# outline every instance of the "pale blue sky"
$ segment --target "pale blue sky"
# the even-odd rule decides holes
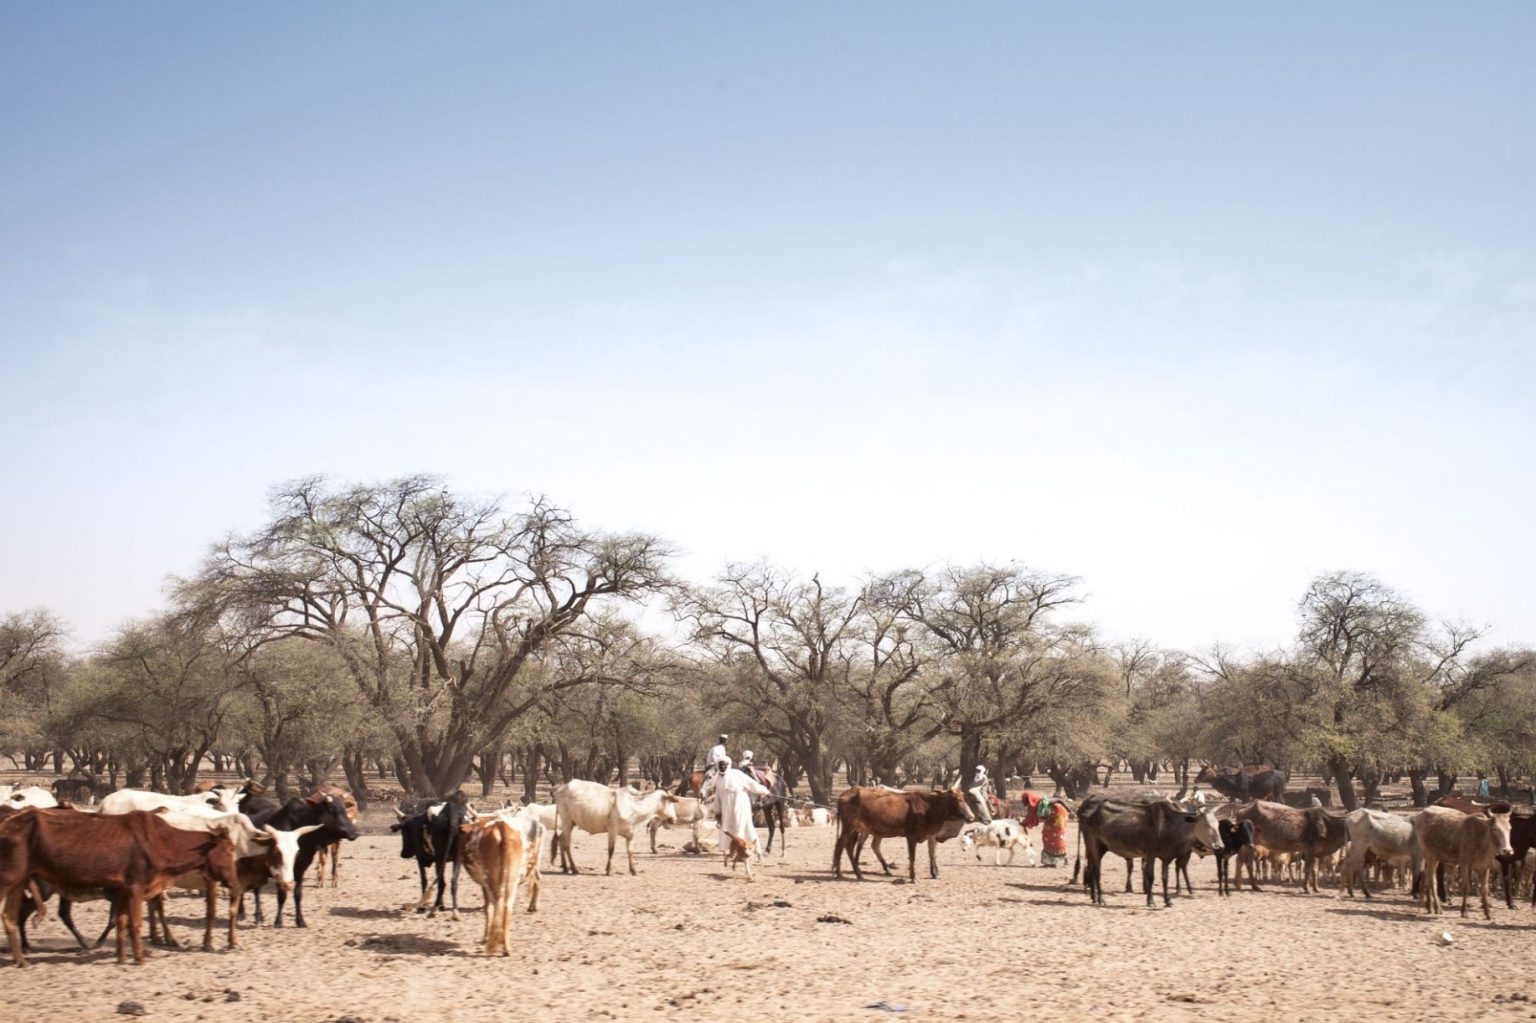
[[[436,470],[469,492],[546,493],[595,526],[662,532],[685,552],[679,570],[702,579],[726,560],[762,557],[836,579],[899,566],[1010,559],[1084,577],[1084,616],[1113,637],[1141,636],[1181,647],[1283,643],[1308,578],[1335,567],[1372,571],[1435,614],[1489,623],[1504,642],[1536,642],[1532,521],[1536,303],[1536,8],[1527,4],[1045,5],[418,5],[10,4],[0,4],[0,335],[6,500],[0,507],[0,611],[48,605],[88,644],[157,604],[166,574],[191,571],[208,541],[260,521],[270,485],[312,471],[354,479]]]

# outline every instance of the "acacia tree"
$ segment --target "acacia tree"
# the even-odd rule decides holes
[[[223,615],[235,615],[268,639],[291,637],[327,644],[339,655],[353,684],[390,730],[407,784],[416,792],[446,795],[464,782],[478,754],[497,743],[550,692],[585,684],[585,680],[530,670],[554,642],[577,628],[608,601],[640,598],[667,586],[663,565],[669,553],[660,541],[644,534],[606,534],[579,529],[568,513],[539,498],[518,514],[507,513],[499,500],[470,500],[454,494],[435,476],[410,476],[382,484],[332,488],[321,478],[302,479],[278,488],[272,498],[273,518],[251,535],[232,538],[214,550],[200,575],[181,590],[184,601],[213,603]]]
[[[133,752],[147,758],[153,783],[174,792],[188,792],[196,781],[201,762],[224,734],[224,727],[239,680],[226,651],[205,632],[180,616],[166,616],[123,628],[93,660],[95,683],[87,691],[85,713],[131,739]]]
[[[987,736],[1033,717],[1055,701],[1072,700],[1097,689],[1098,675],[1082,671],[1082,631],[1053,622],[1053,613],[1076,602],[1074,578],[1031,571],[1019,565],[948,568],[929,579],[914,572],[912,584],[904,589],[903,610],[906,618],[924,634],[933,649],[934,666],[933,691],[938,717],[935,732],[958,738],[961,776],[968,779],[982,759]]]
[[[844,684],[852,669],[853,647],[865,595],[825,586],[815,576],[806,583],[771,567],[730,565],[714,585],[679,598],[673,607],[706,657],[730,668],[726,682],[705,696],[720,713],[736,714],[782,758],[791,777],[804,770],[814,801],[825,806],[830,801],[832,765],[825,740],[834,715],[835,690]]]
[[[1431,726],[1424,718],[1434,709],[1427,681],[1416,664],[1428,638],[1423,613],[1377,579],[1351,571],[1338,571],[1316,578],[1299,604],[1301,623],[1293,666],[1295,681],[1317,713],[1305,745],[1327,768],[1347,809],[1356,809],[1354,776],[1366,780],[1368,800],[1384,766],[1409,763]]]
[[[63,647],[65,631],[61,622],[46,609],[6,614],[0,621],[0,749],[21,751],[25,770],[42,771],[50,749],[54,752],[55,770],[62,770],[60,748],[49,741],[43,724],[53,712],[53,706],[67,667],[67,659]]]

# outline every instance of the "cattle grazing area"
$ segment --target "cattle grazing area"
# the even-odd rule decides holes
[[[1126,862],[1112,845],[1100,864],[1104,907],[1093,907],[1082,885],[1070,884],[1072,866],[997,865],[989,847],[981,859],[957,837],[937,845],[938,879],[898,854],[887,877],[864,848],[863,882],[831,875],[838,825],[792,827],[786,854],[765,856],[750,883],[714,855],[688,855],[691,824],[661,828],[653,856],[644,827],[637,829],[634,876],[622,858],[607,875],[608,836],[575,829],[570,850],[580,874],[561,874],[552,833],[510,814],[482,817],[464,837],[465,874],[454,919],[451,889],[441,913],[416,913],[422,889],[417,857],[403,858],[396,807],[382,804],[360,814],[339,883],[305,887],[305,929],[241,923],[239,949],[197,950],[206,904],[198,893],[173,892],[165,899],[168,919],[188,951],[152,948],[143,966],[115,966],[113,943],[83,953],[53,912],[29,922],[31,967],[6,973],[6,1005],[47,1006],[50,1023],[97,1022],[136,1002],[152,1020],[280,1020],[300,1023],[611,1019],[848,1020],[885,1018],[874,1003],[903,1006],[911,1020],[1094,1019],[1211,1020],[1217,1012],[1231,1018],[1306,1020],[1510,1020],[1536,1017],[1536,968],[1529,965],[1536,913],[1523,898],[1512,911],[1496,896],[1487,922],[1476,897],[1464,919],[1454,889],[1443,915],[1431,917],[1406,888],[1372,882],[1372,899],[1344,897],[1334,880],[1322,880],[1320,895],[1274,880],[1219,896],[1214,856],[1190,859],[1194,891],[1163,909],[1160,873],[1153,908],[1147,908],[1137,860],[1135,894],[1124,893]],[[77,903],[74,920],[92,940],[106,921],[106,902]],[[537,912],[528,912],[532,856],[543,857]],[[483,912],[482,883],[503,899],[490,917]],[[436,856],[425,864],[431,904],[437,895]],[[1066,836],[1073,855],[1078,850],[1075,821]]]

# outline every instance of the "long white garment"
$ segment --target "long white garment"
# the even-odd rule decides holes
[[[772,795],[768,788],[739,770],[733,768],[726,771],[715,780],[715,795],[718,821],[722,833],[741,840],[750,846],[756,843],[757,835],[752,819],[751,796]]]
[[[730,759],[726,747],[723,743],[717,743],[709,752],[706,757],[706,770],[713,768],[721,759]]]

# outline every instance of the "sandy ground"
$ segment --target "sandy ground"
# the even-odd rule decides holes
[[[578,835],[579,878],[546,873],[540,913],[518,913],[512,957],[490,959],[479,952],[481,892],[465,875],[460,891],[461,920],[403,912],[418,890],[414,865],[400,859],[387,808],[364,818],[364,836],[347,848],[339,888],[307,888],[308,930],[246,927],[240,951],[157,952],[144,966],[116,966],[111,951],[81,953],[54,917],[34,927],[32,966],[5,968],[0,1020],[36,1019],[41,1006],[52,1023],[113,1019],[121,1002],[138,1002],[150,1019],[413,1023],[423,1021],[630,1019],[748,1020],[1001,1019],[1205,1020],[1231,1019],[1337,1020],[1536,1019],[1536,969],[1529,954],[1536,939],[1536,911],[1496,909],[1492,924],[1451,914],[1434,922],[1399,892],[1372,903],[1282,889],[1220,898],[1210,861],[1192,866],[1198,895],[1155,910],[1122,892],[1124,861],[1107,860],[1110,906],[1096,909],[1069,882],[1069,870],[980,863],[950,842],[940,848],[941,879],[929,881],[920,861],[916,886],[876,877],[860,883],[830,877],[832,828],[791,829],[787,856],[769,856],[754,883],[722,869],[718,858],[682,855],[685,828],[661,834],[661,853],[637,852],[639,875],[602,876],[604,839]],[[171,906],[182,939],[198,937],[201,902],[181,896]],[[106,917],[103,904],[81,905],[76,918],[90,934]],[[906,1012],[869,1008],[882,1001]]]

